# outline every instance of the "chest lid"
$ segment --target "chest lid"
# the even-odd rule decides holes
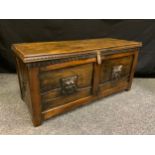
[[[64,41],[43,42],[33,43],[27,43],[13,44],[12,49],[15,53],[17,56],[21,58],[23,62],[27,63],[39,61],[50,60],[55,59],[62,58],[67,56],[81,54],[79,55],[90,54],[94,53],[98,50],[102,50],[102,52],[109,50],[119,50],[123,49],[134,48],[142,46],[142,44],[141,42],[129,41],[116,39],[108,38],[103,38],[99,39],[92,39],[84,40]]]

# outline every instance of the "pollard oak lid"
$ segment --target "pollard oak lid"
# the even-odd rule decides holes
[[[58,58],[62,58],[64,56],[75,55],[80,53],[81,54],[88,54],[93,52],[96,50],[102,50],[102,52],[109,50],[118,50],[125,49],[134,48],[142,46],[142,43],[140,42],[130,41],[117,39],[107,38],[102,38],[100,39],[92,39],[82,40],[66,41],[46,42],[31,43],[27,43],[13,44],[12,49],[15,53],[16,55],[22,59],[22,61],[26,63],[39,61],[50,60]]]

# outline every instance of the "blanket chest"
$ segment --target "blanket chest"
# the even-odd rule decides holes
[[[28,106],[34,126],[39,126],[45,120],[49,119],[49,118],[85,104],[89,103],[105,96],[125,90],[130,90],[137,60],[139,48],[143,45],[139,42],[130,41],[108,38],[103,38],[99,39],[80,40],[70,41],[47,42],[31,43],[24,43],[11,45],[15,55],[17,70],[20,87],[21,97]]]

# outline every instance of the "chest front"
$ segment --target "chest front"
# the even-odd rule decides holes
[[[51,117],[96,100],[105,96],[125,90],[130,90],[137,60],[139,47],[141,46],[141,43],[124,41],[113,39],[92,39],[94,40],[71,41],[59,42],[41,43],[17,44],[13,46],[17,65],[17,70],[22,98],[27,104],[29,108],[34,126],[40,125],[42,121],[50,118]]]

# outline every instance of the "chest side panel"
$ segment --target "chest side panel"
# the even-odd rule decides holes
[[[30,88],[28,82],[29,84],[28,73],[27,68],[25,64],[17,57],[16,58],[16,63],[18,76],[20,88],[21,93],[21,97],[25,102],[27,105],[31,114],[32,114],[33,109],[32,108],[30,93]]]

